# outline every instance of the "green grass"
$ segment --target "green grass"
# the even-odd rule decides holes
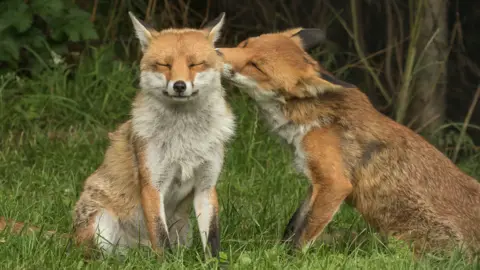
[[[60,66],[30,79],[8,76],[0,78],[0,215],[24,221],[62,232],[70,232],[73,205],[79,196],[84,179],[95,170],[101,162],[108,143],[106,133],[128,117],[131,100],[135,93],[136,69],[120,62],[110,61],[105,52],[97,51],[92,60],[84,60],[75,73]],[[282,145],[276,137],[271,136],[261,120],[255,107],[244,95],[232,90],[228,96],[238,120],[238,131],[235,139],[231,142],[218,188],[221,207],[220,215],[222,252],[226,255],[231,269],[454,269],[478,269],[479,264],[470,265],[460,256],[445,258],[427,256],[419,261],[413,260],[412,254],[400,243],[383,244],[354,210],[345,205],[326,230],[346,229],[364,233],[363,242],[359,244],[352,240],[330,244],[317,244],[307,251],[289,255],[278,241],[289,218],[305,195],[308,182],[292,168],[289,148]],[[47,238],[34,235],[14,235],[0,231],[0,269],[118,269],[197,269],[212,268],[216,263],[204,264],[197,230],[192,248],[173,251],[161,264],[148,249],[131,250],[125,262],[110,258],[88,262],[82,261],[81,250],[68,246],[68,242],[58,237]],[[470,161],[463,167],[468,173],[476,174],[479,162]]]

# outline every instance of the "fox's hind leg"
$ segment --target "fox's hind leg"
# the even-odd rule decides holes
[[[92,256],[92,251],[95,249],[106,255],[111,254],[118,251],[119,255],[124,255],[126,249],[129,245],[127,236],[120,225],[118,218],[104,209],[100,209],[92,213],[87,217],[77,216],[75,223],[75,238],[77,245],[85,245],[87,249],[85,254],[88,258]]]
[[[121,226],[118,218],[107,211],[107,210],[103,209],[96,215],[94,226],[95,230],[95,235],[94,240],[96,245],[100,250],[103,254],[112,254],[117,251],[119,255],[125,255],[126,250],[129,245],[128,241],[128,237],[125,232]]]
[[[85,198],[85,196],[82,196],[75,206],[73,221],[74,233],[74,238],[76,246],[83,246],[86,248],[84,256],[88,258],[92,256],[91,251],[94,246],[95,226],[95,220],[98,213],[98,208],[93,204],[88,202]]]
[[[74,215],[74,238],[77,246],[85,246],[85,257],[90,258],[94,249],[99,248],[101,252],[108,254],[113,252],[117,245],[123,247],[127,245],[123,229],[121,228],[118,217],[107,211],[97,202],[99,201],[92,199],[92,193],[84,192],[75,206]]]

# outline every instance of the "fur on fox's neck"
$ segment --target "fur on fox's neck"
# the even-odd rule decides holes
[[[285,89],[273,91],[276,94],[268,100],[256,101],[270,123],[274,131],[282,132],[285,128],[290,129],[290,126],[312,126],[321,126],[329,124],[333,122],[340,109],[347,104],[344,104],[348,95],[355,86],[337,79],[332,75],[324,71],[318,71],[318,78],[308,79],[304,80],[301,85],[299,84],[296,89],[284,90]],[[296,132],[288,132],[290,137]]]

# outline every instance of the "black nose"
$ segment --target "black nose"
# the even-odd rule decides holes
[[[186,88],[186,83],[183,81],[176,81],[173,85],[173,87],[174,91],[178,93],[182,93],[185,92]]]

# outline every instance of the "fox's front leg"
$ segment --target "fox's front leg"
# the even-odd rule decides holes
[[[203,247],[206,257],[212,256],[213,257],[218,257],[220,249],[220,236],[218,210],[218,202],[217,195],[215,186],[207,189],[198,191],[195,192],[194,205],[196,214]]]
[[[152,247],[160,257],[161,255],[162,257],[164,248],[169,248],[170,244],[168,231],[163,200],[161,193],[154,186],[149,183],[143,183],[142,186],[141,196],[142,198],[142,204],[146,225]]]
[[[325,227],[331,220],[344,200],[352,192],[352,185],[344,175],[343,164],[340,147],[339,136],[332,130],[326,128],[310,131],[304,138],[302,144],[307,160],[306,165],[308,169],[312,183],[309,190],[309,195],[292,217],[288,224],[284,234],[284,240],[293,242],[293,246],[299,248],[314,241],[318,237]]]
[[[219,216],[218,217],[219,208],[217,194],[215,185],[221,170],[223,158],[219,160],[205,163],[198,171],[197,182],[194,193],[194,206],[204,251],[206,257],[212,256],[213,257],[218,257],[220,250],[220,239]]]
[[[170,176],[167,168],[158,168],[159,166],[153,171],[147,160],[147,155],[146,151],[141,151],[138,156],[139,174],[141,189],[141,202],[150,242],[152,247],[159,256],[163,255],[164,248],[169,248],[170,246],[169,236],[164,203],[164,197],[156,183],[163,183],[164,186],[168,186],[168,182],[171,177]]]

